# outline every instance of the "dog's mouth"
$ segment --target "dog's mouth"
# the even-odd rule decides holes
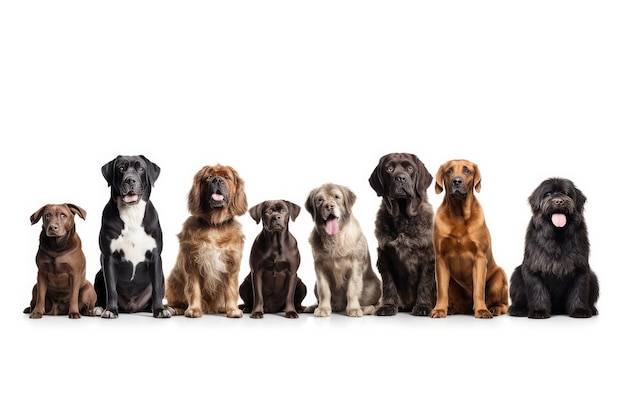
[[[137,204],[140,199],[140,195],[133,192],[129,192],[129,193],[122,196],[122,201],[126,204],[128,205]]]
[[[567,222],[567,217],[564,213],[556,212],[551,215],[551,221],[554,226],[558,228],[561,228],[566,226]]]
[[[339,226],[338,224],[339,218],[332,214],[330,214],[325,221],[325,226],[324,228],[326,233],[330,236],[332,236],[339,232]]]
[[[223,193],[218,189],[213,192],[210,196],[210,198],[209,202],[211,207],[218,208],[223,207],[226,203],[226,199]]]

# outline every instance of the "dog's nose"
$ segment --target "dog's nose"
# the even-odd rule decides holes
[[[124,181],[126,184],[133,185],[136,183],[136,179],[134,177],[130,176],[126,178],[125,177]]]
[[[224,182],[223,178],[219,177],[215,177],[212,182],[214,184],[220,184]]]
[[[452,179],[452,184],[456,186],[462,185],[463,183],[463,179],[459,177],[456,177]]]
[[[404,183],[408,181],[408,177],[405,175],[398,175],[395,177],[395,181],[399,183]]]
[[[555,198],[552,200],[553,204],[558,205],[562,205],[564,202],[562,198]]]

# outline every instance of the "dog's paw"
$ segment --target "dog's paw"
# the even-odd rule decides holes
[[[203,316],[203,312],[199,309],[189,307],[191,308],[186,309],[184,313],[185,316],[189,318],[199,318]]]
[[[286,311],[285,313],[285,317],[288,318],[298,318],[299,316],[297,312],[295,311]]]
[[[81,318],[81,314],[78,312],[69,312],[68,317],[68,318],[73,319],[79,319]]]
[[[434,308],[430,313],[430,317],[433,318],[446,318],[447,316],[447,310],[445,309],[440,309]]]
[[[353,317],[361,317],[363,316],[363,312],[361,308],[360,307],[358,308],[350,308],[346,310],[348,316]]]
[[[575,318],[588,318],[592,317],[592,311],[588,309],[582,308],[573,311],[570,315],[570,317]]]
[[[493,316],[491,312],[489,310],[485,309],[479,309],[474,312],[474,317],[476,318],[485,319],[489,319],[493,318]]]
[[[511,305],[508,309],[507,313],[511,316],[518,317],[526,317],[528,316],[528,312],[526,308],[517,306],[518,305]]]
[[[174,315],[174,311],[172,308],[166,307],[162,309],[158,308],[153,310],[153,317],[156,318],[169,318],[173,316]]]
[[[379,316],[392,316],[397,314],[398,312],[398,307],[394,305],[388,304],[384,304],[376,311],[376,315]]]
[[[104,312],[104,308],[100,306],[96,306],[92,311],[92,315],[95,316],[102,316],[103,312]]]
[[[29,318],[34,319],[39,319],[43,317],[43,313],[38,311],[32,311],[29,316]]]
[[[424,305],[415,305],[410,313],[414,316],[428,316],[432,309],[432,307]]]
[[[318,306],[316,305],[312,305],[304,308],[303,313],[309,313],[307,314],[313,313]]]
[[[329,317],[331,314],[331,309],[329,308],[321,307],[317,307],[314,311],[314,316],[317,317]]]
[[[265,316],[264,315],[263,311],[254,311],[250,313],[250,318],[257,319],[261,319]]]
[[[229,318],[239,318],[243,317],[243,311],[237,308],[233,310],[227,311],[226,316]]]
[[[508,307],[507,305],[503,304],[498,304],[490,307],[489,310],[493,316],[497,316],[502,315],[507,313]]]
[[[101,318],[110,319],[114,319],[118,318],[118,312],[114,310],[105,309],[100,316]]]
[[[534,310],[528,312],[528,318],[535,319],[543,319],[550,318],[550,314],[548,311],[544,310]]]

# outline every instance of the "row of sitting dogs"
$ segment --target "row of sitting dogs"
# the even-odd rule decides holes
[[[375,220],[379,278],[373,269],[367,242],[352,209],[356,196],[348,187],[327,183],[311,191],[304,205],[315,223],[310,239],[316,277],[314,292],[318,304],[306,307],[302,303],[308,291],[297,273],[300,263],[299,247],[287,224],[299,215],[301,206],[285,200],[265,201],[248,209],[244,181],[231,166],[205,166],[196,173],[188,197],[189,216],[178,235],[179,251],[169,278],[164,277],[161,258],[162,234],[157,212],[150,200],[151,187],[160,175],[160,167],[143,156],[119,156],[102,167],[102,172],[111,190],[111,196],[103,211],[100,235],[101,267],[92,285],[85,277],[85,261],[73,216],[85,217],[85,210],[74,204],[48,204],[31,215],[32,225],[44,219],[37,256],[38,273],[30,305],[23,311],[33,318],[64,313],[75,319],[88,314],[112,319],[123,313],[150,311],[155,318],[176,316],[199,317],[205,314],[224,314],[235,319],[248,312],[252,318],[262,318],[264,314],[284,312],[287,318],[296,318],[305,311],[322,318],[339,311],[356,318],[365,314],[388,316],[403,312],[440,319],[450,314],[471,314],[480,319],[505,314],[543,319],[559,313],[575,317],[590,317],[597,314],[598,279],[589,266],[589,244],[583,212],[586,196],[568,179],[550,178],[541,183],[528,198],[533,213],[526,234],[523,262],[514,271],[509,285],[506,273],[494,260],[489,230],[475,193],[481,190],[481,174],[476,164],[466,160],[451,160],[441,165],[435,176],[435,193],[446,193],[435,214],[426,193],[434,178],[415,154],[393,153],[382,156],[368,181],[382,201]],[[263,227],[251,246],[250,271],[240,285],[238,279],[244,242],[241,224],[235,218],[247,212]]]

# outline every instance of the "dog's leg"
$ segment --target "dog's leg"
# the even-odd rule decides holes
[[[238,269],[228,276],[226,286],[224,297],[225,302],[226,316],[230,318],[239,318],[243,317],[243,311],[239,308],[237,304],[239,296],[238,287]]]
[[[521,265],[515,268],[511,276],[509,293],[511,298],[511,304],[508,310],[508,314],[511,316],[522,317],[527,317],[528,315],[527,303],[525,287],[522,274],[522,270]]]
[[[569,316],[575,318],[587,318],[592,317],[593,313],[592,312],[591,306],[588,306],[589,293],[590,289],[590,282],[591,278],[589,274],[582,273],[574,276],[574,283],[570,286],[570,290],[566,295],[566,310]]]
[[[165,283],[162,266],[162,260],[160,256],[156,256],[149,272],[151,276],[152,286],[152,291],[151,295],[152,303],[152,309],[153,317],[158,318],[169,318],[174,314],[174,310],[169,308],[165,308],[163,304],[164,290]]]
[[[316,271],[317,273],[316,285],[318,297],[318,305],[314,311],[314,317],[329,317],[331,314],[331,291],[329,286],[329,282],[330,278],[323,273],[320,268]]]
[[[347,303],[346,312],[349,317],[360,317],[364,315],[360,305],[359,299],[363,289],[363,280],[361,267],[357,262],[353,262],[350,272],[351,276],[348,277],[348,284],[346,290]]]
[[[382,291],[381,306],[376,310],[376,315],[381,316],[392,316],[398,313],[399,297],[394,278],[394,269],[390,260],[384,250],[378,248],[378,257],[377,266],[381,276],[382,282]]]
[[[295,296],[297,280],[297,276],[296,271],[290,271],[290,275],[289,279],[287,296],[286,301],[285,313],[287,318],[298,318],[298,315],[295,304]]]
[[[474,317],[479,318],[493,318],[493,316],[487,308],[485,299],[487,267],[487,257],[483,254],[477,254],[474,262],[472,274],[473,295],[474,313]]]
[[[81,318],[79,307],[78,303],[81,283],[84,281],[84,277],[80,278],[74,275],[70,275],[70,289],[69,308],[68,317],[71,319],[76,319]]]
[[[253,309],[250,315],[251,318],[264,318],[263,303],[263,285],[262,280],[263,272],[261,271],[257,272],[251,271],[251,275],[253,292]]]
[[[424,260],[418,272],[418,276],[419,278],[417,287],[416,302],[411,312],[412,315],[417,316],[429,316],[429,315],[433,308],[436,297],[436,293],[434,253],[432,263]]]
[[[43,317],[45,309],[45,301],[47,290],[47,280],[39,270],[37,278],[37,293],[35,305],[31,312],[29,317],[33,319],[38,319]]]
[[[551,296],[548,289],[544,283],[545,280],[540,276],[533,274],[523,274],[524,280],[525,290],[527,294],[532,294],[532,297],[527,298],[528,306],[528,318],[540,319],[549,318],[551,314],[552,306]]]
[[[113,265],[113,262],[105,258],[103,265],[102,272],[103,273],[106,291],[106,308],[101,315],[102,318],[118,318],[119,313],[118,308],[118,304],[117,281]]]
[[[508,309],[508,286],[506,274],[502,268],[498,267],[490,277],[486,287],[486,302],[490,312],[495,316],[506,314]]]
[[[447,317],[449,288],[450,280],[450,271],[445,261],[439,257],[436,260],[436,272],[437,294],[437,298],[435,306],[431,312],[429,317],[436,318],[443,318]]]
[[[188,306],[184,313],[185,316],[191,318],[198,318],[203,316],[202,305],[202,295],[200,281],[201,278],[197,272],[191,271],[191,272],[188,278],[189,285],[186,285],[184,290],[186,298],[188,301]]]

